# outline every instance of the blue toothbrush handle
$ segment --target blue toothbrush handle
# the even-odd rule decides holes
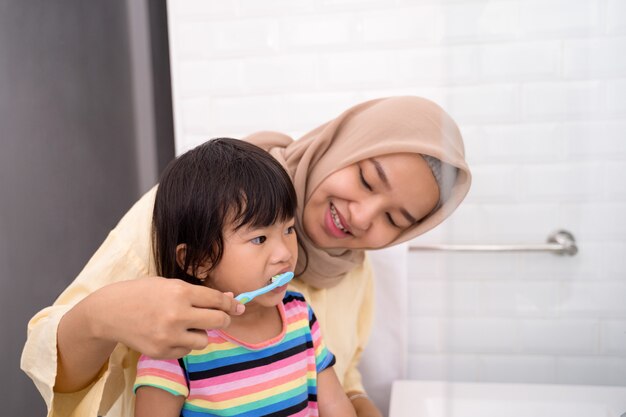
[[[266,293],[278,287],[286,284],[292,279],[294,274],[291,272],[286,272],[286,273],[278,275],[276,280],[266,286],[256,290],[242,293],[234,298],[242,304],[247,303],[253,299],[258,296]]]

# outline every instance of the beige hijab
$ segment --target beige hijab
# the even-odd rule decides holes
[[[302,224],[303,210],[313,191],[331,173],[359,161],[381,155],[404,152],[430,155],[456,168],[447,197],[428,217],[404,232],[388,246],[403,242],[422,234],[438,225],[452,213],[461,202],[469,190],[471,179],[470,172],[464,158],[464,148],[461,135],[456,124],[446,112],[433,102],[422,98],[409,96],[384,98],[368,101],[352,107],[335,119],[320,126],[296,141],[284,134],[275,132],[258,132],[244,139],[269,151],[286,169],[293,180],[299,203],[296,226],[308,256],[308,267],[300,279],[317,288],[333,287],[351,269],[364,261],[364,250],[329,250],[316,247],[303,231]],[[299,271],[305,263],[304,255],[301,251],[298,262]]]

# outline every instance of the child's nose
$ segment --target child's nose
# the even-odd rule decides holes
[[[285,262],[289,262],[293,257],[291,245],[287,242],[282,239],[279,243],[278,241],[273,252],[273,261],[276,263]]]

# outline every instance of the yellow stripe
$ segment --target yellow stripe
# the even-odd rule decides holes
[[[290,323],[287,327],[287,333],[289,333],[293,331],[298,330],[305,327],[308,327],[308,321],[306,320],[299,320],[292,323]]]
[[[230,350],[238,348],[239,346],[233,343],[227,341],[223,343],[209,343],[205,349],[199,350],[194,350],[189,354],[195,356],[197,355],[201,355],[213,352],[216,352]]]
[[[161,387],[169,389],[180,394],[184,396],[188,396],[188,391],[187,386],[171,381],[171,380],[155,376],[141,376],[136,379],[135,385],[145,385]]]
[[[319,339],[319,345],[318,343],[316,350],[315,348],[315,353],[316,359],[320,357],[320,356],[326,348],[325,344],[323,340]]]

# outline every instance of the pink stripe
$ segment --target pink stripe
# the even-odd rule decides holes
[[[292,324],[300,322],[306,323],[307,326],[309,322],[309,318],[303,314],[301,314],[296,311],[295,313],[289,316],[287,316],[286,321],[287,319],[287,324]]]
[[[311,334],[314,345],[317,346],[320,338],[320,332],[319,325],[318,327],[316,322],[311,329]]]
[[[145,369],[159,369],[165,371],[182,375],[182,371],[180,366],[176,360],[156,360],[149,358],[145,356],[141,356],[137,366],[138,370],[138,373]]]
[[[209,344],[221,345],[224,344],[232,344],[232,342],[225,340],[221,334],[214,330],[209,330],[207,332]]]
[[[287,321],[291,322],[296,320],[301,316],[300,312],[299,312],[295,310],[290,310],[285,312],[285,316]]]
[[[267,380],[253,386],[241,386],[234,390],[220,393],[220,394],[211,393],[207,395],[198,395],[195,391],[190,397],[190,399],[201,399],[213,401],[227,401],[232,399],[241,397],[277,387],[288,382],[296,380],[305,376],[302,371],[299,369],[291,374],[284,375],[279,378],[272,380]]]
[[[311,327],[311,330],[312,332],[319,331],[319,322],[317,321],[315,321]]]
[[[286,304],[285,307],[285,308],[292,309],[302,309],[306,310],[307,308],[307,303],[299,300],[292,300],[292,301]]]
[[[193,383],[193,388],[203,388],[207,387],[219,390],[215,392],[223,391],[219,387],[223,385],[235,383],[240,384],[247,380],[251,383],[257,383],[254,381],[263,380],[266,374],[273,373],[280,373],[282,369],[288,369],[293,365],[307,360],[307,350],[292,356],[264,366],[240,371],[212,378],[195,381]]]
[[[284,306],[285,312],[289,312],[298,311],[302,309],[298,308],[298,304],[293,302],[285,305]]]
[[[141,377],[158,377],[184,385],[186,385],[185,379],[182,375],[178,374],[174,374],[160,369],[154,368],[147,368],[138,372],[137,375],[138,380]]]
[[[299,311],[307,311],[308,313],[308,308],[306,303],[305,302],[297,301],[292,301],[284,306],[286,311],[290,311],[294,310]]]

